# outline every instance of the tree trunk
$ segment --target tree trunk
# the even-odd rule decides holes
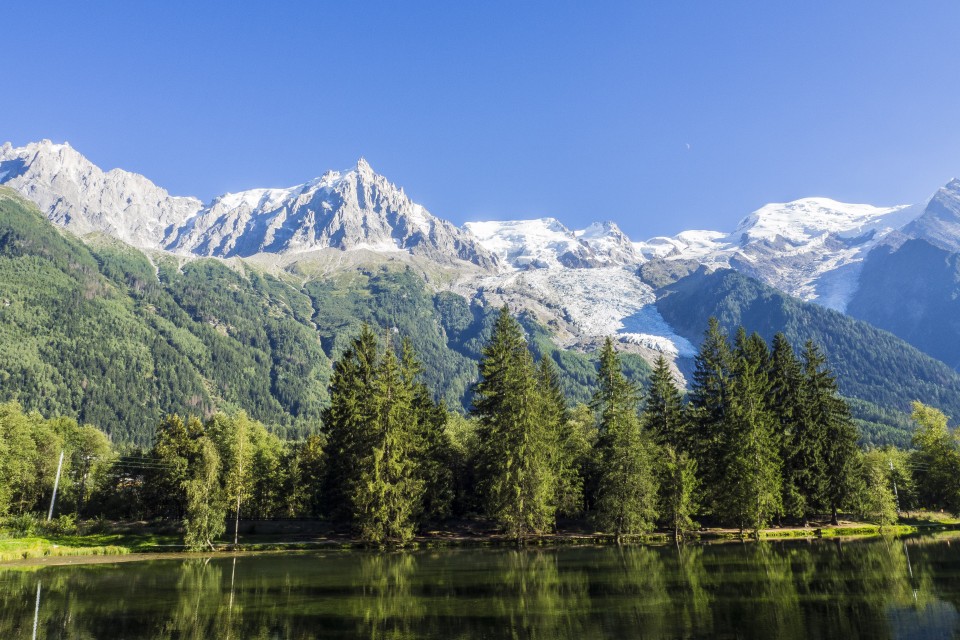
[[[832,505],[831,510],[831,524],[835,526],[839,525],[837,507]]]

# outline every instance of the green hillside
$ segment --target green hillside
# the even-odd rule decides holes
[[[849,398],[867,441],[877,443],[892,442],[904,445],[909,443],[909,424],[904,415],[913,399],[935,406],[951,416],[960,417],[960,375],[943,363],[930,357],[896,336],[850,316],[790,297],[755,280],[731,270],[722,270],[710,273],[702,269],[661,289],[657,306],[664,318],[683,336],[698,342],[709,317],[714,315],[728,332],[741,325],[769,340],[777,332],[783,332],[796,349],[810,338],[822,346],[839,381],[842,393]]]
[[[494,310],[472,305],[459,295],[432,292],[421,276],[405,268],[361,267],[329,278],[306,280],[273,276],[242,263],[231,265],[211,258],[184,262],[166,254],[156,259],[110,238],[99,236],[83,242],[51,225],[31,204],[0,187],[0,400],[15,400],[46,415],[65,415],[100,426],[118,442],[147,444],[159,419],[168,412],[202,414],[243,409],[286,437],[297,438],[317,430],[331,371],[331,362],[366,321],[378,330],[410,337],[424,366],[424,381],[455,409],[468,408],[481,347],[489,336]],[[557,350],[545,329],[529,318],[521,318],[536,353],[553,357],[560,366],[564,388],[573,400],[586,400],[592,391],[595,363],[593,356]],[[637,357],[626,359],[635,380],[645,378],[648,366]]]

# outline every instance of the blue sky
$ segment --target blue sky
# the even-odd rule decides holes
[[[454,221],[551,215],[576,228],[597,219],[615,219],[636,240],[691,228],[731,229],[742,216],[767,202],[815,195],[882,205],[921,200],[960,171],[960,2],[543,2],[409,2],[374,3],[20,2],[4,7],[4,99],[0,101],[0,138],[18,144],[43,138],[69,142],[103,168],[121,167],[144,174],[173,193],[202,197],[259,186],[290,186],[333,168],[349,167],[360,155],[434,213]]]

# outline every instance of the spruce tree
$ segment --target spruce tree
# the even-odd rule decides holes
[[[650,376],[642,417],[643,428],[662,446],[669,446],[675,450],[684,450],[688,445],[685,420],[681,394],[666,360],[661,353],[657,358]]]
[[[822,460],[822,478],[815,478],[811,483],[811,490],[822,486],[822,494],[807,497],[813,506],[822,505],[830,510],[832,523],[837,524],[839,509],[850,502],[855,495],[860,475],[858,442],[859,434],[850,414],[849,407],[839,395],[836,379],[826,366],[826,359],[814,343],[809,340],[805,343],[803,357],[803,384],[802,401],[805,429],[809,430],[809,439],[821,442]]]
[[[422,523],[439,521],[450,516],[454,497],[453,458],[453,445],[447,430],[448,412],[444,402],[435,403],[422,379],[422,366],[416,357],[409,337],[404,337],[401,347],[401,371],[404,382],[411,394],[415,429],[413,454],[415,459],[416,474],[423,487],[422,503],[418,508],[418,520]]]
[[[732,378],[732,353],[726,334],[722,331],[716,318],[711,317],[695,362],[689,406],[690,412],[690,423],[684,449],[695,459],[703,490],[702,505],[708,512],[714,512],[721,477],[725,470],[723,464],[727,456],[726,434],[730,411]]]
[[[483,351],[480,363],[480,381],[475,385],[474,414],[479,422],[478,435],[479,447],[477,475],[487,514],[520,542],[527,533],[544,531],[553,525],[555,510],[555,480],[550,464],[550,439],[540,419],[540,405],[533,361],[520,326],[504,305],[497,317],[491,338]]]
[[[620,360],[614,349],[612,340],[607,338],[601,351],[598,385],[591,404],[598,417],[598,445],[599,473],[596,502],[596,521],[601,529],[613,534],[619,542],[624,535],[640,533],[651,529],[656,516],[657,485],[652,466],[652,442],[643,432],[638,414],[640,395],[635,386],[629,382],[623,374]]]
[[[350,345],[335,364],[330,389],[330,404],[323,415],[323,427],[326,438],[324,473],[325,479],[322,494],[327,514],[335,520],[350,521],[353,514],[353,496],[357,489],[358,480],[356,474],[360,457],[372,446],[371,426],[375,418],[375,405],[369,400],[373,388],[378,357],[378,346],[376,336],[369,326],[364,324],[359,335]]]
[[[825,490],[822,452],[824,444],[822,430],[813,428],[810,422],[804,419],[803,394],[803,369],[792,347],[782,332],[774,335],[770,366],[769,406],[775,417],[779,435],[780,453],[783,463],[783,482],[782,499],[785,515],[805,521],[815,510]]]
[[[414,534],[414,516],[419,508],[423,484],[415,470],[416,434],[417,426],[413,403],[413,391],[404,376],[398,359],[389,342],[375,369],[374,381],[366,403],[372,405],[369,447],[361,451],[354,473],[357,479],[355,490],[352,495],[354,519],[362,537],[371,542],[406,543]]]
[[[725,424],[724,444],[722,448],[727,454],[724,460],[724,471],[720,479],[717,501],[722,517],[736,524],[742,531],[748,528],[757,531],[767,525],[771,518],[779,514],[781,509],[781,471],[773,416],[768,409],[767,398],[769,383],[766,368],[767,360],[766,349],[760,349],[758,339],[748,338],[742,327],[737,334],[730,407]]]
[[[537,374],[537,382],[540,393],[540,419],[549,441],[551,465],[556,482],[556,504],[558,513],[568,517],[580,515],[583,511],[583,483],[580,473],[580,468],[583,440],[575,430],[576,426],[570,418],[558,371],[550,356],[546,355],[540,361]]]

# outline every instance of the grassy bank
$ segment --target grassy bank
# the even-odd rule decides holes
[[[48,557],[113,556],[129,554],[181,552],[186,550],[180,534],[168,527],[118,525],[114,531],[71,535],[40,534],[17,537],[8,534],[0,539],[0,562],[5,563]],[[771,540],[904,535],[960,530],[960,520],[930,515],[904,517],[898,524],[881,527],[875,524],[847,520],[836,526],[817,524],[806,527],[786,527],[765,529],[760,532],[759,540]],[[219,550],[262,551],[304,550],[329,548],[348,549],[371,548],[369,544],[343,533],[321,527],[297,531],[280,527],[276,532],[242,532],[237,550],[226,540],[217,544]],[[433,531],[415,538],[408,546],[412,548],[478,547],[514,546],[517,541],[501,534],[464,528],[447,531]],[[523,543],[529,546],[600,545],[616,543],[612,535],[584,530],[561,530],[555,533],[527,537]],[[685,533],[685,540],[689,542],[730,541],[755,538],[751,532],[741,533],[735,529],[709,528]],[[665,532],[654,532],[649,534],[625,536],[622,541],[628,544],[664,544],[672,542],[672,536]]]

